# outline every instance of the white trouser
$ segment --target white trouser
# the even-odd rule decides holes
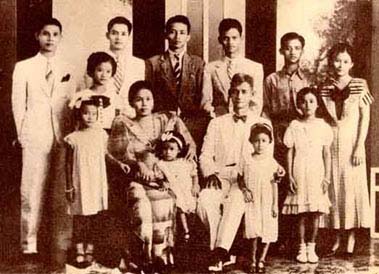
[[[243,216],[246,210],[246,205],[242,191],[241,191],[236,183],[231,188],[231,189],[227,198],[224,203],[224,210],[223,215],[221,219],[217,236],[215,247],[220,247],[229,251],[232,245],[235,238]]]
[[[228,195],[231,185],[236,184],[236,172],[231,170],[225,174],[218,176],[221,182],[222,186],[222,190],[217,189],[205,188],[200,192],[198,200],[197,213],[203,224],[209,229],[210,235],[210,249],[213,250],[215,246],[221,218],[222,214],[222,210],[221,207]]]
[[[50,166],[51,150],[25,147],[22,151],[22,167],[21,190],[21,242],[23,253],[37,253],[37,235],[39,227],[42,211],[46,181],[48,180]]]

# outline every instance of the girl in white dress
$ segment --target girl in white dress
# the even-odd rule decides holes
[[[258,123],[252,126],[249,141],[251,143],[253,152],[242,160],[240,174],[238,181],[241,190],[245,200],[245,228],[246,238],[253,240],[252,245],[252,253],[250,269],[250,273],[263,273],[265,270],[265,259],[271,242],[276,242],[278,235],[278,195],[277,184],[281,177],[285,176],[285,171],[276,161],[273,157],[271,145],[272,141],[272,130],[270,125]],[[257,264],[257,250],[258,238],[261,238],[263,245],[262,253]]]
[[[369,228],[371,224],[367,176],[365,148],[365,142],[369,126],[370,114],[370,105],[373,99],[365,79],[353,78],[350,74],[353,64],[353,49],[347,43],[338,43],[328,52],[328,61],[331,77],[326,81],[321,90],[324,105],[334,133],[334,139],[331,147],[332,157],[332,182],[330,194],[333,205],[331,214],[331,228],[338,229],[336,240],[329,255],[335,255],[340,245],[341,236],[344,231],[348,231],[346,255],[352,255],[355,243],[355,229],[360,228]]]
[[[96,230],[98,221],[96,217],[98,213],[108,208],[108,186],[105,161],[105,156],[108,155],[109,159],[115,163],[119,164],[121,168],[125,173],[129,173],[130,170],[128,166],[116,160],[107,153],[107,143],[108,135],[100,126],[98,122],[98,107],[102,102],[107,103],[103,96],[93,96],[91,97],[82,97],[76,103],[78,115],[75,116],[80,118],[80,128],[76,130],[65,137],[64,140],[67,144],[67,157],[66,162],[67,170],[66,197],[70,203],[69,211],[74,217],[74,225],[73,229],[77,255],[74,263],[79,267],[85,267],[92,263],[94,259],[93,254],[94,250],[93,239],[93,235]]]
[[[98,119],[103,129],[104,129],[109,133],[114,117],[120,113],[121,105],[121,101],[120,97],[116,92],[112,81],[110,81],[116,72],[117,65],[113,57],[104,52],[94,52],[89,57],[87,61],[87,75],[92,78],[92,85],[89,89],[85,89],[75,93],[69,105],[71,108],[75,108],[75,103],[80,102],[78,99],[92,96],[101,95],[109,98],[109,104],[106,106],[98,105]]]
[[[168,131],[161,135],[161,142],[158,144],[157,151],[159,159],[158,166],[165,176],[168,182],[168,186],[174,193],[176,197],[176,206],[179,212],[184,232],[184,239],[187,243],[190,238],[190,231],[187,222],[187,214],[195,213],[196,207],[196,198],[199,188],[196,164],[192,161],[188,160],[184,158],[187,152],[187,145],[183,136],[179,133],[175,131]]]
[[[285,200],[282,212],[285,214],[294,214],[299,216],[299,230],[300,244],[298,254],[296,258],[299,262],[306,263],[304,262],[316,263],[318,260],[315,250],[315,242],[318,234],[319,220],[320,214],[329,213],[330,202],[327,191],[330,181],[331,163],[330,148],[333,138],[333,133],[331,127],[322,119],[316,117],[316,112],[319,106],[320,100],[316,90],[311,88],[304,88],[297,93],[296,103],[302,113],[302,117],[297,120],[293,120],[286,131],[284,137],[284,143],[289,149],[287,156],[288,158],[288,165],[287,169],[290,183],[290,191]],[[306,223],[307,219],[311,226],[311,236],[307,242],[305,238]]]

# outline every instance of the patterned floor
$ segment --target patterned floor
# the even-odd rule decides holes
[[[277,257],[271,258],[267,264],[267,269],[266,273],[278,274],[281,273],[304,273],[315,273],[319,274],[323,273],[327,274],[362,273],[379,273],[379,240],[372,240],[367,254],[363,255],[358,255],[351,259],[337,258],[324,258],[317,264],[302,264],[296,263],[291,260]],[[0,274],[19,274],[23,273],[27,274],[43,274],[48,273],[59,274],[68,273],[64,268],[58,269],[51,269],[41,264],[26,264],[21,261],[13,264],[8,264],[6,263],[0,264]],[[77,273],[106,274],[118,273],[106,269],[94,268],[90,271],[82,271]],[[226,272],[223,272],[231,274],[246,273],[239,270],[233,270]],[[205,273],[203,272],[173,272],[173,274],[181,273],[186,274]]]

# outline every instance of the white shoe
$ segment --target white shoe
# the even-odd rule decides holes
[[[307,243],[307,252],[308,262],[313,263],[317,263],[319,261],[319,257],[317,255],[315,251],[315,243]]]
[[[223,267],[224,267],[235,264],[236,262],[236,257],[235,255],[231,255],[229,261],[223,263]]]
[[[208,267],[208,270],[211,272],[221,272],[223,269],[223,265],[221,261],[220,261],[215,264]]]
[[[305,263],[308,262],[307,252],[307,248],[305,243],[301,244],[300,243],[299,248],[298,255],[296,256],[296,260],[301,263]]]

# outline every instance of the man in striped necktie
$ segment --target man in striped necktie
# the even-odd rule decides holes
[[[123,65],[120,57],[118,55],[116,58],[117,68],[116,72],[113,78],[114,78],[114,86],[115,84],[117,94],[119,94],[123,83],[124,78]]]
[[[204,61],[199,57],[186,52],[186,46],[190,38],[190,34],[191,26],[188,18],[182,15],[177,15],[170,18],[167,22],[165,28],[165,33],[168,44],[168,51],[150,58],[146,62],[146,80],[151,81],[154,98],[155,111],[175,111],[183,120],[195,141],[198,149],[200,150],[204,134],[208,123],[209,115],[203,108],[203,102],[211,101],[211,98],[205,98],[208,96],[202,92],[203,80]]]
[[[115,103],[120,107],[120,111],[130,117],[135,117],[135,110],[129,105],[128,96],[130,86],[135,82],[139,80],[143,80],[145,77],[145,64],[143,60],[135,57],[127,51],[127,46],[130,41],[130,37],[132,30],[132,24],[127,18],[120,16],[111,19],[108,24],[106,36],[109,42],[109,50],[106,52],[113,57],[117,63],[117,69],[113,79],[113,83],[115,91],[119,96],[119,102]]]

